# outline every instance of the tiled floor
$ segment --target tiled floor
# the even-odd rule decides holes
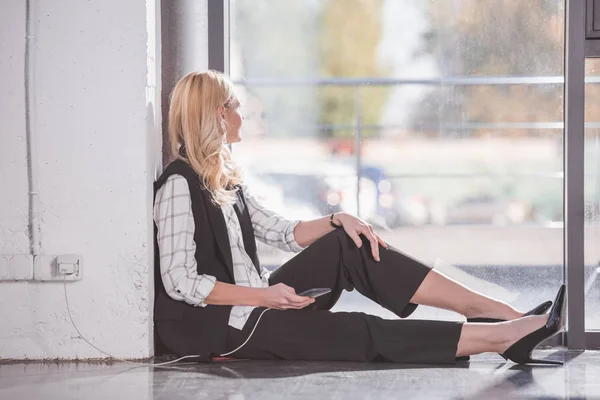
[[[187,363],[169,367],[137,367],[125,364],[81,363],[17,363],[0,365],[0,399],[112,399],[279,399],[283,398],[302,399],[336,398],[341,399],[419,399],[442,398],[483,399],[539,398],[600,399],[600,351],[580,353],[557,351],[540,351],[541,356],[566,360],[565,367],[533,366],[519,366],[509,363],[492,354],[473,357],[471,362],[448,367],[391,364],[233,361],[211,365]]]

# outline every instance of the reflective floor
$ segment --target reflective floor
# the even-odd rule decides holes
[[[326,398],[349,399],[418,399],[445,398],[478,399],[541,398],[600,399],[600,351],[580,353],[561,351],[539,351],[538,356],[566,360],[565,367],[539,366],[518,366],[505,362],[494,354],[475,356],[471,361],[448,367],[375,363],[334,363],[231,361],[212,365],[188,363],[170,367],[137,367],[125,364],[81,363],[17,363],[0,365],[0,399],[223,399],[322,399]]]

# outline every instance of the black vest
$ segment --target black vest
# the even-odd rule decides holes
[[[156,224],[154,224],[155,267],[155,294],[154,317],[161,343],[157,343],[156,353],[160,353],[161,344],[180,356],[200,353],[204,362],[214,355],[228,351],[227,335],[228,323],[231,306],[221,306],[209,305],[205,307],[197,307],[172,299],[165,291],[160,272],[160,255],[158,249]],[[197,263],[197,273],[215,276],[218,281],[235,284],[231,249],[224,217],[220,207],[211,202],[209,191],[203,185],[201,179],[186,161],[179,159],[169,164],[154,186],[154,196],[170,176],[175,174],[183,176],[188,183],[195,225],[194,240],[196,244],[195,256]],[[245,250],[260,273],[260,268],[252,225],[241,187],[238,187],[238,197],[234,208],[240,222]]]

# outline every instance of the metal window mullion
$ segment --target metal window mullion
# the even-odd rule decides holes
[[[360,201],[361,189],[362,163],[362,156],[361,152],[362,142],[362,118],[363,110],[362,99],[359,86],[354,86],[355,116],[355,151],[356,173],[357,178],[356,185],[357,185],[356,192],[356,214],[359,218],[364,216],[361,215]]]
[[[586,348],[589,350],[594,349],[596,350],[600,349],[600,331],[589,331],[585,333],[586,341]]]
[[[565,276],[567,287],[567,345],[569,349],[586,349],[585,324],[584,261],[584,145],[585,61],[585,17],[586,5],[585,0],[566,0],[565,37],[565,69],[564,102],[565,127],[564,138],[564,169],[565,173],[564,186],[564,254]]]

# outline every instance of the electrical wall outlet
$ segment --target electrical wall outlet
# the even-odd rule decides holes
[[[15,255],[13,258],[13,275],[15,280],[29,280],[33,279],[33,256],[29,255]]]
[[[41,255],[34,258],[33,279],[37,281],[73,281],[82,279],[83,265],[83,260],[81,255],[66,254],[64,255]]]
[[[0,281],[4,280],[8,280],[9,276],[9,259],[5,256],[0,256]]]
[[[33,256],[25,254],[13,254],[9,255],[0,255],[0,281],[12,281],[29,280],[33,279]]]

